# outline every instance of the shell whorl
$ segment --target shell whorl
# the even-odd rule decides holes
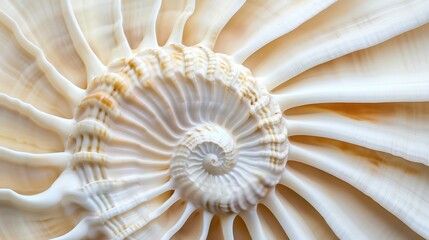
[[[109,174],[103,166],[107,164],[126,164],[120,162],[132,159],[143,164],[147,162],[159,162],[162,167],[154,169],[153,174],[168,171],[168,176],[151,181],[151,184],[166,184],[179,194],[184,201],[191,202],[195,206],[216,213],[229,213],[243,211],[256,204],[277,184],[286,164],[288,145],[285,121],[278,105],[263,87],[256,82],[248,69],[235,63],[226,55],[215,53],[201,46],[187,47],[176,45],[170,45],[159,49],[146,50],[133,58],[119,61],[110,68],[112,72],[96,78],[92,81],[87,98],[82,102],[78,112],[78,119],[82,126],[74,132],[80,137],[75,143],[74,163],[84,180],[89,184],[93,181],[113,179],[120,181],[128,176],[125,172]],[[121,208],[117,201],[112,201],[105,206],[100,206],[100,214],[109,219],[105,213],[114,208]],[[87,164],[101,168],[98,174],[84,170]],[[87,136],[84,125],[96,130],[94,136]],[[103,196],[98,193],[93,195],[94,201],[100,203]]]

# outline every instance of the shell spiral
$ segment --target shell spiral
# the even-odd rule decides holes
[[[429,0],[281,0],[277,1],[255,0],[91,0],[7,0],[0,2],[0,190],[0,239],[276,239],[429,239],[429,56]]]
[[[90,87],[90,92],[80,105],[74,140],[69,142],[74,150],[74,160],[83,180],[89,184],[112,178],[126,182],[130,175],[119,173],[115,175],[103,174],[104,161],[126,164],[127,159],[137,159],[143,164],[150,162],[161,167],[152,172],[147,181],[157,179],[160,186],[169,186],[184,200],[213,213],[238,213],[258,204],[279,181],[286,164],[288,144],[284,118],[278,105],[264,88],[256,83],[248,69],[231,61],[226,55],[214,53],[203,47],[186,47],[178,45],[172,45],[159,49],[145,51],[133,58],[120,61],[112,65],[112,72],[97,77]],[[128,208],[122,203],[113,206],[102,201],[103,195],[93,194],[99,213],[106,221],[112,217],[112,208]],[[98,171],[86,171],[90,167]]]

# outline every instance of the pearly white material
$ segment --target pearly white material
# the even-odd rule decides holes
[[[26,0],[20,1],[6,0],[0,2],[0,194],[0,239],[333,239],[429,239],[429,66],[429,2],[425,0],[246,0],[219,1],[213,0],[91,0]]]
[[[279,39],[276,49],[270,49],[270,55],[264,57],[266,61],[255,63],[255,74],[270,90],[300,73],[320,64],[358,50],[371,47],[407,31],[425,24],[429,19],[429,2],[424,0],[406,1],[390,0],[364,3],[354,0],[341,2],[334,4],[332,10],[328,8],[323,14],[320,21],[311,26],[311,22],[302,28],[302,34],[299,30],[289,35],[285,35],[284,39]],[[291,56],[285,60],[284,56]],[[332,15],[337,16],[332,19]]]
[[[239,63],[243,62],[252,54],[268,43],[293,30],[303,23],[334,3],[336,0],[304,1],[296,0],[292,1],[261,0],[257,1],[246,1],[241,10],[235,15],[231,19],[228,23],[220,36],[219,42],[228,41],[232,42],[229,44],[219,44],[215,49],[232,55],[233,59]],[[236,33],[238,28],[241,34]]]

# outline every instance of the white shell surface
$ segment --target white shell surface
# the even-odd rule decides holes
[[[43,0],[39,1],[1,1],[0,6],[0,193],[0,239],[328,239],[429,239],[429,18],[429,2],[425,0],[343,0],[244,1],[184,0],[144,1],[130,0],[64,1]]]

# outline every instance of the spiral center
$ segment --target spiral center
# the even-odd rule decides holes
[[[200,165],[206,174],[219,175],[229,172],[235,165],[236,152],[235,147],[236,144],[229,134],[222,127],[215,125],[203,125],[192,130],[187,134],[177,149],[175,156],[173,159],[173,163],[185,161],[189,167],[192,163],[192,166]],[[175,167],[175,164],[171,165]]]
[[[219,160],[218,156],[214,154],[210,153],[206,155],[203,160],[203,164],[206,171],[214,175],[219,173],[219,171],[222,171],[223,167],[223,162]]]
[[[201,46],[187,47],[179,45],[170,45],[160,48],[147,50],[132,58],[119,61],[109,66],[109,73],[96,77],[88,88],[89,95],[82,101],[77,112],[79,121],[75,132],[74,161],[77,167],[83,167],[99,162],[102,168],[106,158],[134,159],[149,164],[154,164],[153,171],[160,172],[148,174],[147,181],[141,181],[148,187],[144,191],[150,192],[155,185],[160,184],[171,187],[185,200],[197,207],[213,213],[238,213],[256,205],[267,196],[279,181],[286,165],[288,148],[286,124],[278,104],[265,88],[256,81],[249,70],[224,54],[216,53]],[[168,162],[170,178],[166,184],[165,166]],[[95,178],[91,175],[85,177],[85,181]],[[123,171],[125,178],[129,178],[127,171]],[[83,168],[81,172],[88,172]]]
[[[169,45],[161,48],[148,50],[129,60],[120,62],[110,69],[118,69],[119,73],[110,73],[98,78],[91,87],[92,97],[86,101],[88,107],[83,113],[92,113],[93,102],[98,100],[109,113],[109,117],[120,120],[108,122],[115,132],[109,138],[109,147],[106,151],[117,151],[114,156],[136,154],[135,158],[144,158],[151,162],[159,157],[163,159],[168,158],[170,178],[168,185],[173,187],[180,197],[198,207],[214,213],[238,213],[258,204],[274,187],[279,181],[287,160],[287,132],[282,113],[278,104],[265,88],[254,79],[249,69],[235,62],[226,55],[214,52],[201,46],[187,47],[179,45]],[[123,149],[124,141],[130,142],[131,149]],[[105,94],[99,96],[102,89],[107,89]],[[137,131],[128,131],[134,127]],[[96,117],[102,119],[99,113]]]
[[[218,158],[215,154],[207,154],[204,158],[204,164],[208,167],[212,166],[213,167],[219,167],[221,165]]]

